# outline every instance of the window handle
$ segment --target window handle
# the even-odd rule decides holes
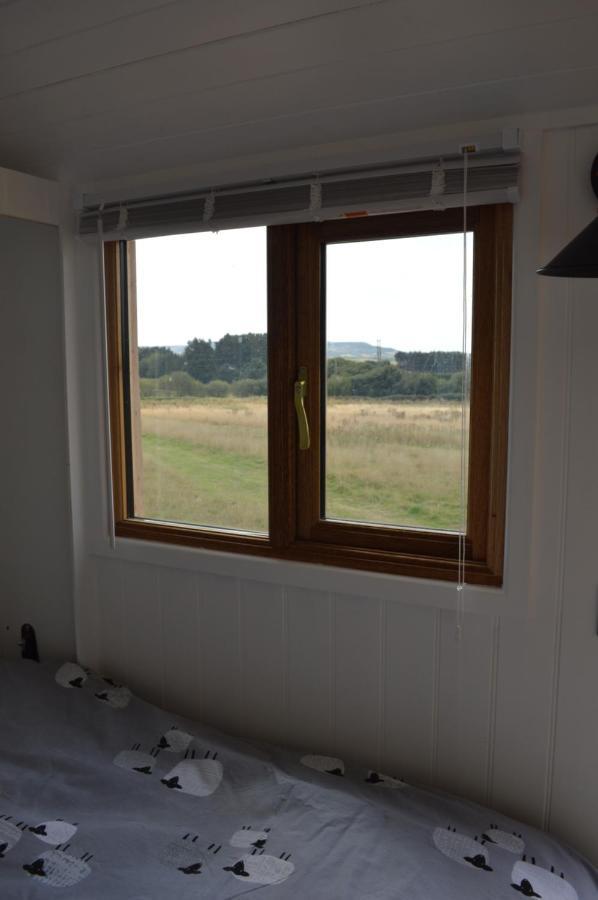
[[[294,385],[294,399],[299,435],[299,450],[307,450],[310,446],[310,439],[309,424],[305,407],[305,400],[307,393],[307,367],[300,367],[298,373],[298,377]]]

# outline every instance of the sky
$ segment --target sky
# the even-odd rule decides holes
[[[363,341],[405,351],[456,350],[462,349],[462,304],[463,234],[333,244],[327,248],[327,340],[332,341]],[[137,267],[138,340],[140,346],[179,346],[196,337],[215,341],[227,333],[265,332],[267,328],[266,303],[266,227],[144,239],[136,241]],[[471,254],[473,237],[468,237],[468,294],[471,295]]]

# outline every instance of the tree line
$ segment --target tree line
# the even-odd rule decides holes
[[[227,334],[216,342],[195,338],[187,343],[182,354],[162,346],[140,347],[138,353],[142,397],[187,396],[262,396],[267,394],[267,334],[246,333],[238,335]],[[394,361],[364,360],[336,357],[328,360],[328,392],[330,396],[383,397],[429,397],[456,398],[461,395],[463,372],[463,353],[447,351],[418,352],[397,351]]]

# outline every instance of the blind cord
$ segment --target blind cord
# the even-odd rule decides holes
[[[456,641],[461,641],[463,628],[464,610],[465,567],[467,515],[466,500],[467,456],[467,401],[468,395],[467,326],[468,312],[467,289],[467,270],[468,256],[467,233],[468,169],[468,149],[463,149],[463,252],[462,275],[462,364],[461,407],[460,483],[460,527],[458,538],[457,600],[456,605]]]

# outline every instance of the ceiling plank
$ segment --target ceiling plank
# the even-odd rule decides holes
[[[341,36],[337,22],[304,23],[287,31],[263,32],[248,39],[239,38],[224,45],[205,47],[202,52],[188,51],[164,58],[157,58],[122,69],[112,70],[52,86],[18,96],[0,99],[1,132],[10,133],[42,127],[46,123],[80,117],[88,117],[124,107],[134,107],[150,98],[157,103],[188,91],[192,85],[201,85],[204,90],[247,80],[265,79],[277,74],[326,64],[335,60],[346,60],[347,71],[358,67],[367,83],[368,54],[379,54],[395,49],[407,51],[402,34],[399,40],[389,22],[367,15],[362,17],[352,12],[350,20],[345,18]],[[442,40],[433,44],[433,56],[422,47],[417,55],[417,65],[433,71]],[[495,37],[497,49],[509,60],[509,43],[518,31]],[[458,38],[453,36],[452,50],[457,65],[463,54]],[[554,46],[556,67],[564,43],[558,39]],[[478,7],[476,0],[460,0],[461,6]],[[529,42],[535,41],[539,33],[529,30]],[[540,26],[560,30],[565,24]]]
[[[2,152],[6,164],[51,177],[60,177],[73,181],[95,182],[152,172],[172,173],[180,168],[265,154],[272,156],[312,144],[322,144],[425,128],[432,122],[439,127],[457,122],[503,116],[510,117],[571,106],[571,97],[576,97],[580,106],[594,103],[598,86],[598,66],[592,68],[517,78],[492,84],[484,83],[347,106],[340,108],[315,110],[258,123],[245,123],[222,130],[179,135],[138,145],[80,149],[75,141],[66,148],[44,150],[29,146],[15,156]]]
[[[23,84],[23,89],[49,83],[175,51],[272,27],[336,13],[346,9],[393,2],[393,0],[305,0],[301,4],[294,0],[252,0],[251,4],[242,0],[195,0],[105,0],[100,4],[77,0],[77,15],[71,18],[73,0],[58,0],[63,14],[45,22],[42,14],[42,28],[36,13],[33,31],[24,29],[20,36],[2,22],[3,15],[0,9],[0,57],[7,55],[6,71],[14,70],[14,78],[25,74],[30,67],[31,84]],[[23,0],[23,7],[31,5],[31,0]],[[82,16],[80,7],[87,8],[86,16]]]
[[[54,0],[50,3],[45,0],[14,0],[11,4],[0,4],[0,53],[13,52],[40,43],[53,40],[149,9],[163,5],[167,2],[178,2],[178,0],[104,0],[100,3],[95,0]]]
[[[475,118],[487,118],[593,103],[598,93],[598,65],[594,60],[598,13],[595,0],[529,0],[524,4],[510,0],[489,7],[476,0],[455,0],[450,4],[409,0],[325,0],[204,0],[174,0],[169,9],[153,0],[122,0],[121,10],[130,10],[124,21],[102,24],[0,59],[0,84],[5,92],[21,86],[22,92],[0,98],[0,157],[3,163],[51,177],[94,180],[291,150],[312,143],[336,142]],[[21,0],[14,9],[31,9],[42,0]],[[110,52],[101,57],[96,52],[110,34]],[[104,1],[109,16],[118,11],[111,0]],[[57,7],[65,11],[71,0],[56,0]],[[7,10],[0,5],[0,29]],[[180,47],[200,39],[200,46]],[[149,58],[130,59],[145,52]]]
[[[127,145],[197,132],[208,132],[250,122],[257,123],[270,119],[322,109],[328,109],[465,86],[473,82],[495,82],[567,69],[593,66],[595,62],[595,43],[592,30],[586,19],[532,29],[534,38],[530,41],[530,29],[523,29],[511,36],[508,57],[490,34],[463,40],[456,45],[444,43],[437,48],[432,69],[417,50],[387,52],[363,59],[360,66],[350,67],[336,63],[273,76],[267,82],[247,80],[206,90],[189,91],[160,100],[151,99],[122,109],[118,108],[93,116],[36,124],[23,132],[3,135],[3,147],[16,148],[28,138],[40,145],[54,144],[65,147],[75,141],[80,149]]]
[[[565,8],[560,0],[528,0],[524,5],[510,0],[488,6],[472,0],[458,0],[442,5],[432,17],[418,0],[303,0],[299,14],[296,0],[258,0],[249,4],[234,0],[210,0],[209,4],[199,4],[194,0],[178,0],[174,8],[170,4],[0,58],[0,98],[35,90],[50,90],[72,80],[90,79],[86,89],[92,97],[102,89],[101,74],[105,73],[107,82],[123,78],[123,92],[138,79],[150,87],[174,85],[176,78],[209,78],[213,85],[216,73],[229,72],[233,78],[253,63],[263,70],[267,58],[282,71],[305,65],[305,61],[343,59],[358,65],[361,53],[429,45],[470,35],[500,32],[596,12],[596,0],[569,0]]]

